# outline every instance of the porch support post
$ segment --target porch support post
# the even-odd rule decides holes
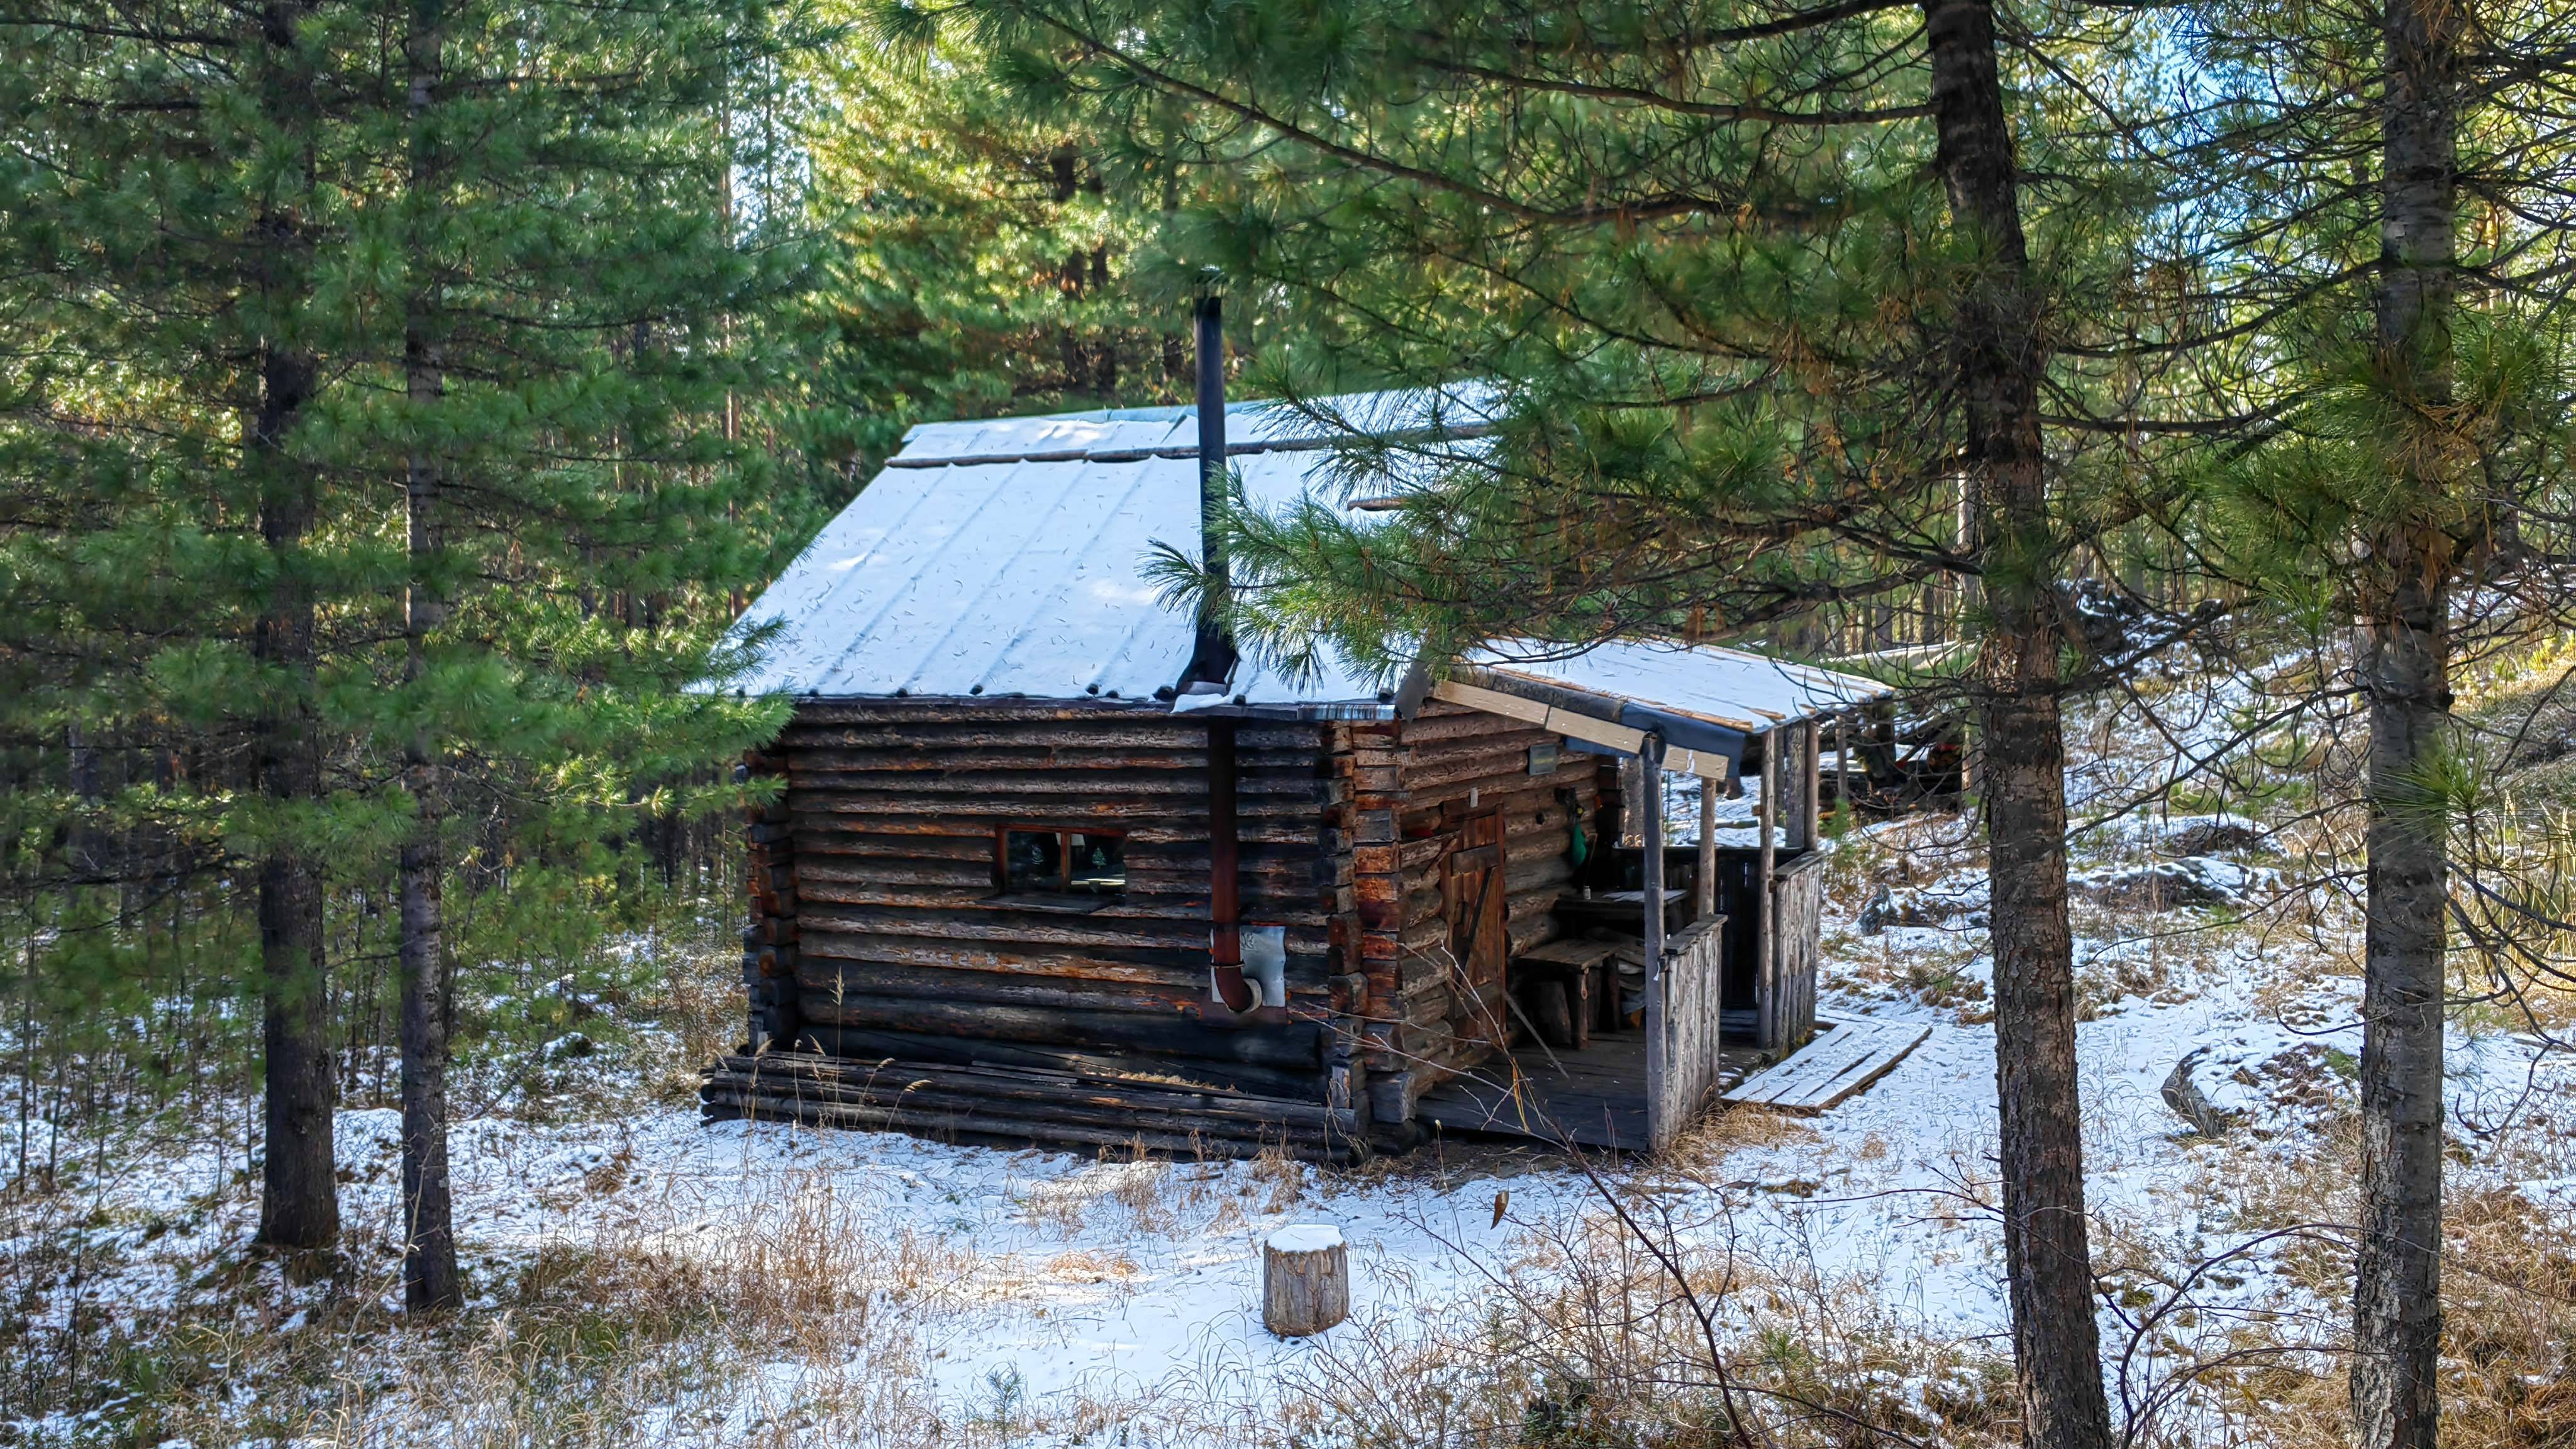
[[[1802,727],[1802,775],[1800,789],[1804,818],[1801,829],[1803,849],[1814,849],[1822,842],[1821,783],[1821,758],[1824,726],[1821,721],[1811,721]]]
[[[1847,713],[1836,715],[1834,724],[1837,759],[1836,779],[1838,809],[1844,813],[1847,827],[1858,825],[1857,806],[1852,797],[1850,763],[1852,744],[1851,716]]]
[[[1699,777],[1698,842],[1695,918],[1704,921],[1715,914],[1717,895],[1715,825],[1715,801],[1719,780],[1703,775]]]
[[[1774,739],[1784,739],[1787,749],[1777,794],[1785,837],[1785,848],[1793,854],[1801,854],[1815,847],[1818,832],[1820,784],[1820,724],[1805,722],[1775,730]]]
[[[1664,742],[1659,735],[1647,732],[1641,743],[1638,756],[1641,774],[1643,947],[1645,959],[1645,1022],[1647,1057],[1647,1097],[1650,1113],[1661,1100],[1670,1068],[1666,1035],[1667,1008],[1664,966],[1664,835],[1661,768]]]
[[[1779,955],[1775,932],[1776,850],[1773,832],[1779,812],[1781,778],[1787,763],[1783,758],[1784,731],[1776,727],[1764,735],[1758,816],[1758,861],[1756,887],[1757,1017],[1758,1046],[1769,1051],[1780,1044]]]

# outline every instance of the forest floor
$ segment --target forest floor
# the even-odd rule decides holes
[[[527,1059],[454,1127],[457,1204],[474,1304],[455,1321],[415,1328],[399,1316],[394,1114],[344,1110],[338,1127],[348,1245],[336,1269],[303,1282],[247,1250],[257,1196],[243,1170],[238,1121],[144,1139],[52,1143],[52,1190],[9,1200],[0,1284],[29,1333],[9,1372],[83,1386],[0,1428],[0,1443],[39,1445],[783,1444],[817,1439],[885,1445],[1705,1442],[1714,1350],[1784,1442],[1831,1441],[1843,1413],[1949,1444],[2009,1440],[2010,1373],[1991,1167],[1995,1103],[1980,863],[1958,818],[1932,815],[1846,835],[1830,867],[1823,1015],[1923,1022],[1929,1039],[1866,1094],[1810,1121],[1725,1112],[1661,1160],[1584,1164],[1541,1149],[1451,1142],[1344,1171],[1265,1161],[1139,1161],[928,1143],[903,1136],[699,1121],[688,1074],[731,1026],[731,958],[711,943],[636,943],[678,965],[675,999],[617,1008]],[[2225,816],[2120,813],[2121,792],[2192,745],[2096,721],[2077,770],[2079,803],[2101,806],[2075,838],[2087,1160],[2114,1410],[2148,1443],[2335,1443],[2353,1176],[2358,936],[2347,901],[2297,880],[2311,842]],[[2450,1051],[2456,1443],[2544,1444],[2576,1434],[2576,1060],[2545,1045],[2566,1003],[2543,999],[2536,1017],[2491,1002],[2458,1011]],[[1259,1239],[1277,1225],[1333,1223],[1353,1245],[1355,1317],[1316,1339],[1280,1342],[1259,1325]],[[2208,1132],[2185,1122],[2164,1089],[2187,1056]],[[1576,1419],[1641,1437],[1580,1437]]]

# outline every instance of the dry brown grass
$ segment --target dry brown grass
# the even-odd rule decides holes
[[[2509,1189],[2493,1188],[2455,1196],[2448,1213],[2444,1275],[2445,1344],[2441,1386],[2443,1443],[2453,1449],[2561,1449],[2576,1442],[2576,1242],[2567,1213],[2546,1213]],[[2213,1375],[2212,1398],[2235,1405],[2236,1442],[2265,1444],[2273,1449],[2348,1449],[2346,1381],[2340,1352],[2255,1352],[2242,1370]],[[2339,1288],[2344,1281],[2328,1253],[2318,1263]],[[2298,1345],[2298,1337],[2276,1337],[2272,1348]]]
[[[1112,1159],[1108,1154],[1074,1172],[1036,1182],[1016,1195],[1020,1213],[1027,1222],[1064,1238],[1079,1234],[1098,1212],[1113,1212],[1124,1218],[1124,1225],[1145,1233],[1164,1233],[1174,1227],[1176,1207],[1204,1201],[1206,1174],[1202,1166],[1184,1166],[1141,1152]]]
[[[1689,1180],[1713,1180],[1725,1159],[1734,1152],[1816,1142],[1820,1137],[1811,1124],[1779,1112],[1747,1107],[1728,1107],[1707,1114],[1676,1139],[1657,1160],[1663,1172]]]
[[[745,1029],[738,946],[722,934],[711,931],[671,945],[665,953],[668,968],[657,977],[662,989],[650,1006],[661,1033],[642,1073],[654,1099],[679,1105],[696,1102],[701,1075],[710,1063],[739,1044]]]
[[[203,1448],[274,1439],[333,1446],[486,1445],[789,1445],[814,1436],[891,1445],[991,1443],[930,1390],[922,1335],[973,1305],[968,1293],[986,1265],[948,1241],[870,1229],[823,1175],[792,1170],[738,1209],[701,1220],[649,1217],[588,1240],[547,1243],[515,1266],[492,1308],[428,1328],[384,1314],[366,1295],[343,1295],[314,1322],[292,1332],[173,1332],[150,1399],[130,1406],[136,1442],[184,1438]]]
[[[2162,1442],[2261,1445],[2269,1449],[2349,1449],[2345,1399],[2352,1261],[2348,1224],[2358,1216],[2359,1117],[2348,1107],[2324,1117],[2308,1150],[2292,1157],[2211,1151],[2197,1179],[2175,1188],[2197,1202],[2214,1242],[2270,1237],[2262,1257],[2278,1266],[2269,1292],[2234,1293],[2255,1276],[2244,1262],[2221,1263],[2195,1282],[2195,1295],[2209,1297],[2157,1323],[2140,1380],[2163,1379],[2176,1390],[2151,1427]],[[2529,1449],[2576,1444],[2576,1211],[2542,1208],[2484,1171],[2455,1175],[2445,1224],[2443,1442],[2464,1449]],[[2193,1265],[2176,1243],[2156,1241],[2121,1223],[2106,1223],[2096,1242],[2096,1267],[2124,1307],[2140,1315],[2183,1282]]]
[[[1296,1207],[1305,1197],[1310,1182],[1310,1170],[1307,1164],[1274,1147],[1264,1148],[1254,1161],[1250,1175],[1265,1193],[1259,1211],[1266,1213],[1285,1213]]]
[[[1674,1194],[1620,1190],[1590,1213],[1528,1227],[1519,1257],[1497,1269],[1493,1296],[1408,1322],[1369,1317],[1319,1343],[1289,1376],[1273,1442],[1485,1446],[1525,1449],[1718,1449],[1735,1443],[1728,1426],[1741,1421],[1775,1449],[1844,1449],[1910,1440],[1971,1448],[2010,1442],[2011,1375],[1984,1345],[1939,1335],[1890,1311],[1884,1285],[1863,1274],[1827,1279],[1800,1262],[1767,1262],[1730,1243],[1722,1224],[1665,1217]]]

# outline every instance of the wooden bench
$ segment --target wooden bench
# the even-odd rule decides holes
[[[1615,1009],[1616,983],[1611,962],[1618,943],[1567,938],[1541,944],[1509,961],[1509,986],[1534,1032],[1549,1045],[1581,1049],[1589,1045],[1596,1019],[1604,1008]]]

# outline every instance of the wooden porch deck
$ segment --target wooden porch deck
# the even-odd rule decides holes
[[[1446,1131],[1503,1134],[1626,1151],[1649,1149],[1645,1037],[1639,1031],[1596,1034],[1588,1047],[1578,1050],[1527,1045],[1514,1049],[1511,1072],[1493,1065],[1425,1093],[1416,1106],[1417,1117]],[[1722,1050],[1719,1090],[1726,1090],[1763,1063],[1760,1051],[1749,1044]]]

